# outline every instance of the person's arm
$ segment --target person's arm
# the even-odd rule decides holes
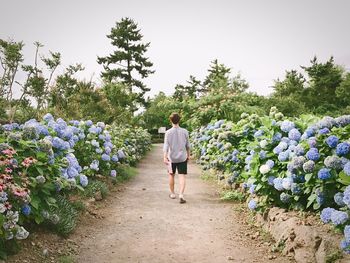
[[[169,160],[168,161],[168,156],[169,146],[167,137],[167,133],[165,133],[164,141],[163,152],[163,162],[166,164],[168,164]]]
[[[189,135],[187,131],[186,138],[186,146],[187,156],[187,160],[191,159],[190,158],[190,148]]]

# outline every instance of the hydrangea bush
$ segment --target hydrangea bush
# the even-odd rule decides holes
[[[27,238],[29,233],[25,228],[26,224],[33,222],[39,224],[46,222],[57,224],[60,220],[58,215],[50,213],[52,207],[56,205],[57,197],[62,194],[67,194],[82,190],[89,184],[89,178],[98,175],[116,177],[119,165],[123,163],[127,164],[136,162],[150,147],[151,139],[147,131],[140,128],[135,129],[120,126],[110,127],[101,122],[95,124],[91,121],[73,121],[67,122],[62,119],[55,120],[51,114],[46,114],[42,121],[30,120],[21,125],[15,123],[11,124],[0,125],[0,243],[3,244],[7,240],[15,239],[19,240]]]
[[[276,108],[272,108],[269,115],[261,117],[254,115],[242,114],[241,119],[237,123],[221,120],[203,127],[192,133],[192,142],[194,150],[203,169],[217,169],[226,175],[228,184],[240,185],[247,194],[248,207],[252,210],[257,210],[273,205],[294,209],[305,209],[323,212],[325,208],[330,208],[320,215],[324,222],[330,222],[339,227],[344,228],[346,224],[350,224],[349,217],[350,211],[350,189],[346,188],[350,183],[350,115],[333,118],[329,117],[319,118],[312,116],[304,116],[294,119],[285,118]],[[350,239],[345,239],[341,247],[347,247],[346,251],[350,251]]]

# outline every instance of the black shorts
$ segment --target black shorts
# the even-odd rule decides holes
[[[187,174],[187,161],[179,163],[171,163],[172,173],[173,174],[175,174],[177,169],[178,174]]]

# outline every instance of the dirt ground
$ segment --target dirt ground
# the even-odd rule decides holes
[[[139,175],[131,181],[127,183],[124,190],[108,200],[108,205],[100,209],[99,213],[103,219],[90,221],[77,229],[72,237],[73,243],[79,244],[79,251],[75,262],[101,262],[131,262],[136,263],[179,262],[183,263],[206,262],[290,262],[287,258],[269,252],[271,244],[259,238],[259,233],[254,234],[254,228],[242,222],[242,215],[233,209],[234,204],[221,202],[214,185],[200,179],[200,168],[192,162],[190,163],[185,194],[187,204],[179,204],[178,198],[174,200],[168,197],[168,181],[166,171],[166,167],[162,162],[162,149],[159,143],[138,166]]]

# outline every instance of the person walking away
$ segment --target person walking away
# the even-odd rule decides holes
[[[190,155],[190,151],[189,134],[187,130],[179,126],[180,119],[180,115],[177,113],[172,113],[170,116],[170,120],[172,124],[172,128],[168,130],[165,134],[163,151],[164,155],[164,162],[168,167],[169,184],[170,192],[169,197],[175,200],[176,196],[174,191],[175,181],[175,175],[176,171],[178,172],[180,188],[179,191],[179,199],[180,203],[187,203],[184,197],[184,193],[186,182],[185,176],[187,173],[187,165]]]

